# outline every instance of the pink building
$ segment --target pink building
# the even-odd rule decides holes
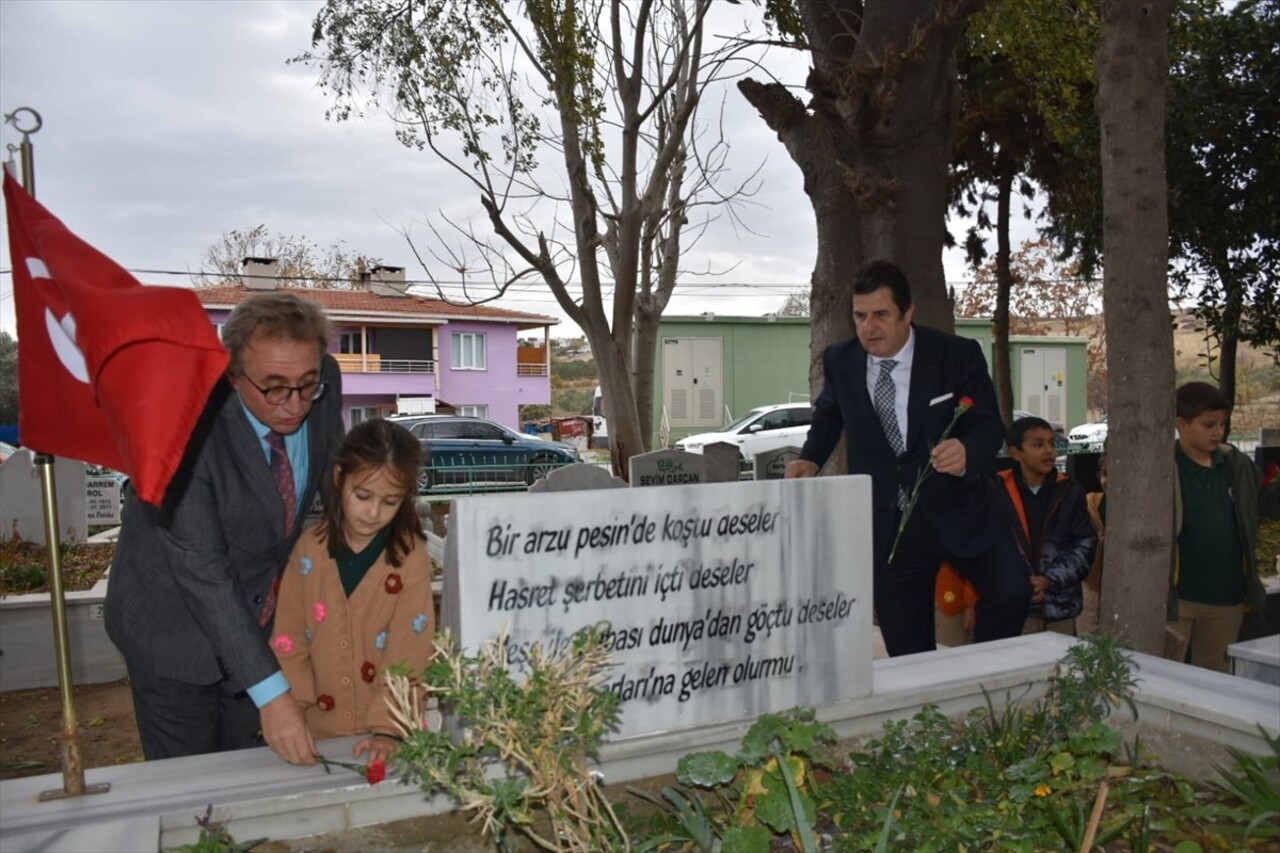
[[[518,430],[522,405],[551,403],[548,333],[557,318],[484,306],[461,306],[409,294],[404,286],[403,269],[378,267],[368,282],[353,289],[291,289],[300,296],[320,304],[331,320],[334,334],[330,349],[343,371],[344,416],[348,426],[370,417],[394,414],[399,410],[434,405],[435,410],[486,417]],[[213,323],[220,327],[234,306],[253,293],[278,286],[272,262],[257,262],[260,272],[247,274],[244,282],[195,289]],[[533,333],[535,346],[521,345],[518,340],[525,331]]]

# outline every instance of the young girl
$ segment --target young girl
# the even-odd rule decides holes
[[[429,559],[413,503],[421,460],[420,441],[402,427],[382,419],[364,421],[348,431],[334,468],[334,488],[320,523],[302,534],[284,571],[271,644],[294,697],[302,704],[310,733],[317,739],[367,732],[371,735],[355,744],[354,757],[368,753],[368,762],[389,760],[397,748],[399,731],[383,698],[389,693],[382,674],[389,665],[404,662],[414,671],[421,671],[431,659],[434,622]]]

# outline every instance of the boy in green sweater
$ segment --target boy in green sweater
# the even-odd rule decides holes
[[[1228,672],[1227,647],[1237,640],[1247,607],[1261,614],[1264,595],[1258,576],[1255,556],[1259,516],[1259,478],[1250,459],[1222,440],[1231,404],[1218,388],[1205,382],[1188,382],[1176,390],[1175,404],[1177,488],[1175,492],[1176,543],[1173,556],[1168,612],[1166,657],[1182,661],[1190,647],[1192,665]]]

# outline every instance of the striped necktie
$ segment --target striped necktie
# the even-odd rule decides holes
[[[270,449],[270,471],[285,509],[284,533],[286,540],[292,533],[296,522],[297,508],[297,497],[292,469],[285,447],[284,435],[271,430],[265,438]],[[277,605],[281,574],[277,572],[259,618],[259,624],[264,627],[273,617]]]

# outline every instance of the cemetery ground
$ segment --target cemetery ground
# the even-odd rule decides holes
[[[0,780],[61,772],[61,734],[63,726],[60,692],[57,687],[0,692]],[[141,761],[143,757],[134,719],[131,691],[127,680],[112,683],[76,685],[74,692],[76,713],[80,728],[79,744],[82,761],[87,769]]]

